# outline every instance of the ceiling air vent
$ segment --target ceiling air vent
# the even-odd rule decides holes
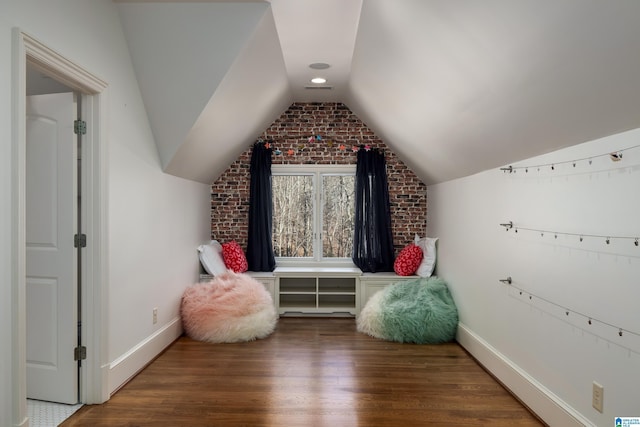
[[[334,88],[331,86],[305,86],[305,89],[312,90],[331,90]]]

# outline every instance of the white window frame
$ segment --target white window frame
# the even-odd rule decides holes
[[[328,258],[323,257],[322,237],[323,211],[322,189],[321,185],[323,176],[340,175],[350,174],[355,176],[356,168],[356,164],[344,165],[309,165],[303,164],[291,165],[288,164],[284,165],[272,165],[271,171],[272,176],[283,175],[304,175],[313,177],[313,187],[314,191],[313,206],[314,217],[313,226],[313,257],[276,257],[276,264],[279,266],[311,266],[334,267],[355,267],[351,257],[337,258],[336,257]]]

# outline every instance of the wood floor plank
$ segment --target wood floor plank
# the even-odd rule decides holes
[[[419,345],[395,343],[378,340],[357,332],[353,318],[280,318],[275,332],[266,339],[246,343],[208,344],[182,337],[143,371],[121,389],[106,404],[85,406],[63,423],[62,427],[145,426],[328,426],[332,427],[371,426],[451,426],[540,426],[544,425],[488,374],[456,343],[437,345]]]

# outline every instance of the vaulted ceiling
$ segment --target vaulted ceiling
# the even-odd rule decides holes
[[[427,184],[450,180],[579,143],[640,127],[640,0],[298,0],[174,1],[116,0],[141,91],[165,172],[209,184],[293,102],[344,102]],[[311,77],[326,77],[326,83],[313,85]],[[308,66],[319,62],[330,66],[319,70]]]

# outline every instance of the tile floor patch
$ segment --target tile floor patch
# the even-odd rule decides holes
[[[29,425],[32,427],[56,427],[84,405],[81,404],[69,405],[49,402],[27,399],[27,405],[29,421]]]

